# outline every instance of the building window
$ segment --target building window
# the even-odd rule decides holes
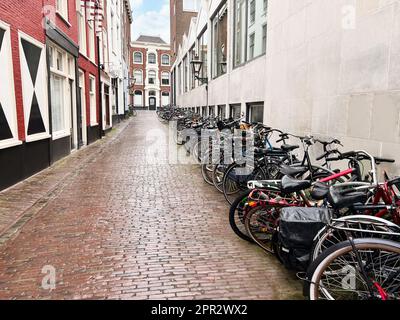
[[[204,106],[202,108],[202,117],[206,117],[207,115],[207,108],[208,107]]]
[[[83,55],[87,55],[87,49],[86,30],[86,16],[85,7],[80,5],[80,1],[79,4],[79,9],[77,12],[78,23],[79,33],[79,47],[80,51]]]
[[[89,28],[88,32],[89,38],[89,59],[92,61],[96,60],[95,59],[95,41],[94,28],[93,21],[87,23]]]
[[[212,20],[212,74],[213,78],[217,77],[225,73],[226,73],[226,69],[227,45],[227,22],[228,18],[227,11],[227,3],[225,3],[217,12],[215,16]]]
[[[226,109],[225,105],[219,105],[218,108],[218,117],[220,120],[224,120],[226,116]]]
[[[134,52],[134,63],[138,64],[142,64],[143,62],[143,56],[141,52]]]
[[[68,21],[68,0],[56,0],[56,9],[57,13],[59,13],[62,17],[64,19],[67,21]]]
[[[183,76],[183,82],[184,90],[182,91],[187,92],[188,90],[188,70],[189,72],[188,63],[188,58],[186,55],[183,60],[183,69],[184,67]]]
[[[264,13],[266,13],[268,8],[268,0],[263,0],[263,9]]]
[[[253,59],[254,57],[255,41],[255,35],[254,33],[249,36],[249,59]]]
[[[267,17],[264,13],[264,5],[262,0],[251,0],[249,6],[250,4],[249,13],[249,23],[247,32],[248,36],[248,55],[247,60],[253,59],[265,53],[263,45],[264,39],[264,31],[263,26],[266,25]]]
[[[201,70],[201,74],[200,77],[203,78],[207,78],[208,76],[208,45],[207,30],[205,30],[200,36],[198,39],[198,51],[199,59],[203,62]]]
[[[90,75],[89,78],[89,92],[90,112],[90,122],[92,126],[97,125],[97,121],[96,102],[96,79],[94,76]]]
[[[237,119],[241,117],[241,105],[239,104],[234,104],[236,105],[231,105],[230,108],[230,117],[234,119]]]
[[[170,56],[167,54],[163,54],[162,57],[162,65],[170,65]]]
[[[162,106],[166,106],[170,104],[170,101],[169,96],[170,96],[169,92],[162,92],[162,98],[161,96],[162,101],[160,102],[162,102]]]
[[[201,0],[183,0],[183,11],[185,11],[198,12],[200,8],[201,4]]]
[[[143,74],[142,70],[135,70],[134,73],[135,84],[142,85],[143,83]]]
[[[75,90],[74,82],[75,72],[75,63],[73,57],[55,45],[50,45],[49,48],[50,79],[51,101],[51,107],[53,140],[71,134],[71,107],[73,104],[73,98]]]
[[[248,104],[247,108],[248,120],[250,123],[254,123],[263,122],[264,118],[264,107],[263,103],[257,103],[253,104]]]
[[[152,91],[154,90],[150,91],[149,92],[149,96],[152,97],[156,96],[156,91]]]
[[[214,117],[215,115],[215,107],[213,106],[209,106],[209,111],[208,115],[211,117]]]
[[[263,25],[262,34],[262,54],[265,54],[266,53],[267,41],[267,25],[265,25],[267,24]]]
[[[268,6],[268,1],[258,0],[234,0],[234,44],[233,65],[236,67],[242,64],[266,53],[267,23],[266,6]]]
[[[156,84],[156,71],[152,70],[151,69],[148,73],[148,83],[151,84]]]
[[[150,53],[148,56],[148,63],[151,64],[156,64],[156,55],[154,53]]]
[[[114,53],[115,51],[115,41],[114,24],[114,15],[112,11],[111,13],[110,25],[111,31],[110,30],[111,35],[110,33],[111,43],[111,48]]]
[[[109,61],[109,58],[108,53],[109,55],[108,48],[108,40],[107,33],[104,29],[103,32],[103,65],[105,69],[104,69],[107,73],[109,68],[108,63],[104,63]]]
[[[162,85],[164,85],[168,86],[170,84],[169,73],[167,72],[162,72],[161,77]]]
[[[255,23],[256,9],[256,1],[254,0],[250,0],[250,4],[249,19],[249,23],[250,25]]]
[[[194,89],[196,86],[196,82],[195,75],[193,71],[193,69],[190,65],[189,72],[189,76],[190,84],[189,82],[190,89]],[[196,49],[194,44],[191,49],[189,51],[189,55],[191,60],[190,61],[194,59],[197,53],[196,54]]]
[[[65,126],[65,100],[64,102],[65,92],[64,94],[65,83],[64,78],[60,76],[55,74],[51,74],[50,82],[51,92],[52,121],[52,127],[53,133],[57,133],[62,131],[66,129]]]
[[[138,90],[137,89],[134,93],[134,106],[138,106],[139,107],[143,106],[143,95],[142,91]]]
[[[246,47],[245,43],[246,37],[246,28],[247,30],[246,21],[246,0],[235,0],[235,15],[234,30],[235,34],[234,35],[235,39],[234,44],[234,66],[237,66],[245,62],[246,56]]]

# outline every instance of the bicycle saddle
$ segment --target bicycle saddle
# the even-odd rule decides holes
[[[299,146],[297,145],[293,145],[283,144],[281,147],[282,150],[286,152],[294,151],[295,150],[299,148]]]
[[[254,148],[254,153],[258,155],[267,155],[276,156],[274,155],[282,156],[287,155],[281,150],[273,150],[262,148]]]
[[[288,194],[300,191],[308,188],[311,186],[311,182],[307,180],[298,180],[287,175],[283,177],[281,184],[281,191],[286,194]]]
[[[343,208],[350,207],[356,204],[363,204],[367,201],[368,197],[366,193],[362,192],[349,192],[345,194],[341,192],[333,187],[330,187],[328,194],[328,200],[331,205],[336,209],[341,209]]]
[[[281,174],[289,176],[296,176],[300,174],[304,174],[308,169],[308,167],[302,166],[290,166],[283,164],[280,166],[280,170]]]
[[[327,184],[319,182],[316,182],[313,187],[311,193],[312,198],[316,200],[321,200],[325,199],[329,192],[329,187]]]

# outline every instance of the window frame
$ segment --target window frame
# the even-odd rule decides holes
[[[133,56],[133,63],[136,64],[143,64],[143,53],[140,51],[134,51]],[[135,56],[136,54],[140,54],[140,62],[135,61]]]
[[[157,83],[157,72],[155,70],[151,69],[147,71],[147,77],[148,81],[147,81],[149,85],[156,85]],[[151,81],[150,83],[150,79],[153,79],[153,77],[150,75],[154,73],[154,80],[153,84]]]
[[[254,30],[249,30],[257,21],[257,1],[255,0],[256,6],[255,4],[256,9],[255,13],[256,17],[254,24],[249,24],[249,19],[250,11],[249,9],[251,0],[245,0],[245,8],[246,12],[245,14],[246,18],[245,25],[245,31],[244,40],[242,44],[245,46],[244,53],[244,60],[240,63],[236,63],[237,53],[236,55],[237,41],[238,41],[236,33],[237,33],[236,25],[237,21],[236,13],[238,0],[233,0],[233,10],[234,8],[233,21],[233,50],[232,58],[233,70],[247,64],[258,58],[263,56],[267,54],[267,48],[266,44],[261,44],[261,49],[258,55],[255,46],[254,53],[254,57],[250,58],[249,49],[249,38],[254,32],[255,36],[254,43],[255,45],[257,41],[257,32]],[[262,23],[260,28],[261,32],[260,36],[262,42],[263,33],[263,29],[266,25],[266,40],[268,37],[268,18],[266,14],[265,14],[268,10],[269,1],[267,1],[267,7],[265,11],[263,6],[263,11],[261,16],[264,16],[266,20]],[[265,47],[265,50],[262,49]]]
[[[75,67],[74,58],[65,50],[53,43],[49,45],[49,50],[53,50],[54,54],[48,59],[54,59],[49,64],[50,76],[49,74],[50,88],[52,85],[52,80],[56,77],[61,79],[62,85],[62,94],[61,98],[62,104],[63,128],[56,131],[54,129],[54,111],[53,104],[54,90],[52,90],[51,99],[50,98],[52,114],[51,120],[52,126],[52,141],[71,135],[71,131],[70,130],[72,126],[71,121],[71,110],[69,103],[74,102],[69,100],[71,96],[75,97],[77,92],[72,92],[68,95],[67,93],[70,85],[70,80],[76,81],[75,76]],[[61,57],[61,66],[58,65],[58,58]],[[74,85],[72,90],[76,90]]]
[[[70,0],[56,0],[55,3],[56,12],[63,20],[69,24],[69,5],[68,1]],[[59,2],[61,3],[61,7],[60,9]]]
[[[78,22],[78,36],[79,52],[85,56],[87,56],[87,37],[86,16],[86,12],[85,7],[84,7],[79,4],[79,9],[77,10]]]
[[[209,64],[208,54],[209,52],[209,42],[207,30],[207,25],[202,31],[198,37],[196,41],[197,45],[197,54],[200,60],[203,64],[201,69],[200,76],[202,78],[208,78]],[[206,84],[199,81],[195,81],[197,82],[197,86],[202,86]],[[204,44],[206,42],[207,49],[206,51],[202,50],[204,49]],[[206,66],[206,68],[203,67]]]
[[[170,74],[166,71],[162,71],[161,74],[161,85],[164,86],[170,86]],[[167,85],[166,83],[165,85],[164,80],[166,80],[167,78],[168,82]],[[165,76],[166,74],[166,78]]]
[[[151,65],[157,64],[157,55],[153,52],[149,52],[151,53],[148,53],[147,57],[148,61],[147,60],[148,64],[153,64]],[[150,62],[152,61],[150,58],[151,55],[153,57],[154,55],[154,62]]]
[[[221,63],[219,62],[220,54],[215,47],[219,47],[220,40],[219,39],[219,28],[221,24],[220,21],[221,21],[220,17],[225,17],[227,25],[226,35],[225,58],[225,62],[227,62],[228,56],[229,45],[228,40],[228,32],[229,26],[228,19],[229,11],[228,0],[224,0],[218,7],[215,11],[210,20],[211,22],[211,78],[215,79],[228,73],[228,70],[225,71],[225,73],[219,73],[219,67]],[[215,64],[218,65],[215,70]],[[214,62],[216,58],[217,62]],[[216,37],[215,32],[217,35]]]
[[[133,72],[133,76],[135,80],[135,84],[139,85],[143,85],[143,70],[141,69],[135,69]],[[135,74],[138,73],[140,72],[141,81],[139,82],[138,82],[136,77]]]
[[[96,86],[96,77],[93,75],[89,73],[89,86],[88,90],[89,96],[89,100],[90,120],[90,126],[94,126],[98,125],[97,116],[97,108],[96,103],[97,105],[96,96],[97,89]],[[91,86],[91,82],[93,79],[93,89]]]
[[[162,53],[161,60],[161,65],[164,66],[170,66],[170,60],[171,62],[170,57],[170,55],[165,53],[163,55]],[[166,65],[164,62],[164,57],[168,57],[168,62]]]
[[[89,40],[88,38],[89,43],[89,47],[88,58],[94,63],[95,63],[96,53],[96,47],[95,38],[96,40],[95,34],[94,25],[93,21],[88,21],[87,26],[88,24],[88,30]]]

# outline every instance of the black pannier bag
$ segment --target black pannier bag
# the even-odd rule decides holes
[[[282,209],[279,226],[277,254],[287,269],[299,271],[306,271],[309,265],[311,252],[313,245],[313,240],[318,233],[325,225],[330,223],[332,215],[332,211],[326,208],[287,207]]]

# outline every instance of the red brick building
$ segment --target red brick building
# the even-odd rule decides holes
[[[137,108],[142,108],[151,110],[155,110],[156,108],[170,104],[171,83],[170,79],[171,59],[171,53],[170,46],[159,37],[147,36],[141,36],[131,44],[131,75],[135,80],[134,86],[131,89],[132,104]]]
[[[112,126],[110,108],[106,93],[110,88],[100,79],[100,75],[109,80],[106,64],[108,60],[107,9],[108,0],[24,0],[23,5],[13,0],[0,0],[0,190],[5,188],[43,169],[82,146],[90,143],[101,137],[105,129]],[[129,1],[120,2],[121,16],[125,14],[123,21],[128,21],[129,25],[121,25],[121,34],[129,34],[132,20]]]

